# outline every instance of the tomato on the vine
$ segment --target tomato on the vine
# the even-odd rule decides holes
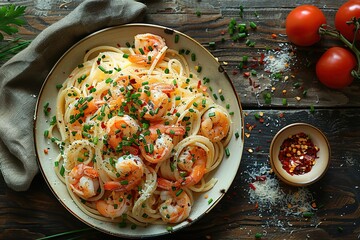
[[[316,74],[320,82],[321,82],[325,85],[330,88],[336,89],[340,89],[345,87],[352,83],[354,78],[351,73],[357,65],[357,60],[353,53],[346,49],[341,47],[331,47],[321,56],[316,65]]]
[[[335,16],[335,26],[338,31],[348,40],[352,42],[354,38],[355,30],[356,29],[354,24],[349,24],[346,22],[351,22],[354,17],[356,18],[360,18],[360,0],[350,0],[342,5],[338,10]],[[358,31],[356,35],[356,40],[360,40],[360,34]]]
[[[326,19],[323,13],[320,9],[315,6],[311,5],[301,5],[292,10],[288,15],[286,19],[286,32],[289,40],[293,43],[299,46],[309,46],[314,44],[322,38],[319,34],[318,30],[321,25],[326,23]]]
[[[346,22],[351,22],[352,18],[359,18],[360,16],[360,0],[351,0],[341,5],[341,6],[336,13],[335,18],[335,27],[345,38],[351,42],[354,40],[355,26],[354,24],[349,24]],[[358,33],[357,32],[356,39],[356,40],[360,40],[360,34]]]

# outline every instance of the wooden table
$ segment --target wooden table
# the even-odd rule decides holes
[[[263,70],[264,66],[255,67],[257,73],[250,81],[238,67],[244,56],[248,56],[249,62],[254,64],[269,49],[284,49],[283,43],[291,50],[292,46],[285,35],[285,19],[290,10],[309,1],[260,0],[244,1],[227,0],[223,1],[205,0],[191,1],[179,0],[177,1],[147,1],[148,10],[144,22],[162,25],[181,31],[197,40],[211,51],[219,60],[228,73],[241,100],[245,119],[245,146],[238,173],[230,189],[222,200],[211,212],[187,228],[166,237],[170,239],[254,239],[256,233],[263,233],[262,239],[360,239],[360,160],[360,124],[358,120],[360,108],[359,81],[342,90],[331,90],[320,84],[316,78],[314,68],[316,61],[326,48],[333,45],[340,45],[338,41],[327,37],[314,46],[306,48],[297,48],[293,57],[290,61],[291,69],[283,74],[282,79],[277,81],[270,80],[269,74]],[[286,215],[282,208],[290,207],[274,205],[269,208],[258,206],[250,200],[249,185],[252,179],[247,172],[258,172],[261,166],[269,166],[269,148],[272,137],[283,127],[294,122],[304,122],[309,123],[323,130],[329,140],[332,152],[330,168],[324,177],[318,182],[305,189],[313,196],[316,206],[315,215],[308,218],[295,214]],[[15,192],[8,188],[2,179],[0,183],[0,239],[33,239],[68,231],[89,228],[63,208],[48,187],[42,175],[38,174],[34,180],[29,190],[25,192]],[[81,2],[81,0],[59,1],[16,1],[16,4],[27,6],[26,18],[29,24],[21,29],[20,35],[27,39],[32,39],[45,28],[65,16]],[[249,39],[256,42],[254,47],[247,46],[244,41],[233,42],[226,30],[232,18],[245,23],[252,21],[257,24],[257,29],[250,31]],[[346,0],[318,0],[313,3],[323,10],[329,22],[332,26],[337,8]],[[68,238],[77,236],[88,239],[108,239],[112,237],[91,229],[83,232],[67,236]],[[280,182],[281,189],[286,193],[299,191]],[[263,93],[271,93],[271,103],[264,103]],[[216,41],[216,49],[210,49],[208,44],[212,41]],[[244,6],[243,18],[239,17],[240,5]],[[262,112],[264,121],[255,118]],[[0,4],[8,4],[13,1],[1,0]],[[287,104],[283,105],[283,98],[287,99]],[[199,17],[196,12],[202,13]]]

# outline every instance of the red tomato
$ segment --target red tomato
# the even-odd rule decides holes
[[[316,74],[319,80],[325,85],[330,88],[336,89],[340,89],[345,87],[351,84],[354,78],[351,74],[351,71],[357,66],[357,61],[353,53],[346,49],[341,47],[333,47],[329,49],[321,56],[316,65]]]
[[[335,26],[338,31],[347,39],[351,42],[352,42],[354,38],[355,26],[354,24],[347,24],[347,22],[351,21],[353,17],[358,18],[360,18],[360,0],[350,0],[342,5],[338,10],[335,16]],[[360,40],[360,36],[359,31],[356,35],[356,40]]]
[[[320,9],[315,6],[311,5],[301,5],[292,10],[289,14],[286,19],[286,32],[289,40],[293,43],[299,46],[309,46],[314,44],[320,40],[320,36],[318,30],[321,25],[326,23],[326,19],[323,13]]]

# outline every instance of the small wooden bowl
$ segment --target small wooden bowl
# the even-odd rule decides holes
[[[274,137],[271,143],[270,148],[270,160],[271,166],[276,175],[284,182],[290,185],[297,186],[307,186],[315,182],[321,178],[325,173],[329,167],[330,159],[331,152],[329,143],[325,135],[317,128],[309,124],[305,123],[295,123],[287,126],[281,129]],[[296,134],[301,132],[307,134],[315,145],[319,148],[317,155],[316,161],[312,168],[309,172],[299,175],[294,174],[292,175],[286,171],[283,167],[279,157],[280,148],[282,144],[288,137]]]

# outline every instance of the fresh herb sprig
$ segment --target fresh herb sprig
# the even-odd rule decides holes
[[[26,22],[23,16],[25,12],[26,6],[17,6],[12,4],[10,5],[2,6],[0,9],[0,40],[1,40],[5,39],[4,38],[3,32],[9,35],[11,35],[18,32],[18,27],[24,25]]]
[[[0,62],[6,61],[19,52],[28,46],[31,42],[30,40],[22,40],[21,38],[17,38],[12,40],[6,41],[4,41],[0,43]]]
[[[5,37],[4,34],[11,35],[18,33],[19,29],[17,28],[27,23],[23,17],[25,13],[26,6],[17,6],[13,4],[0,7],[0,64],[6,61],[29,45],[31,41],[27,40],[23,40],[17,36],[17,38],[4,40]]]

